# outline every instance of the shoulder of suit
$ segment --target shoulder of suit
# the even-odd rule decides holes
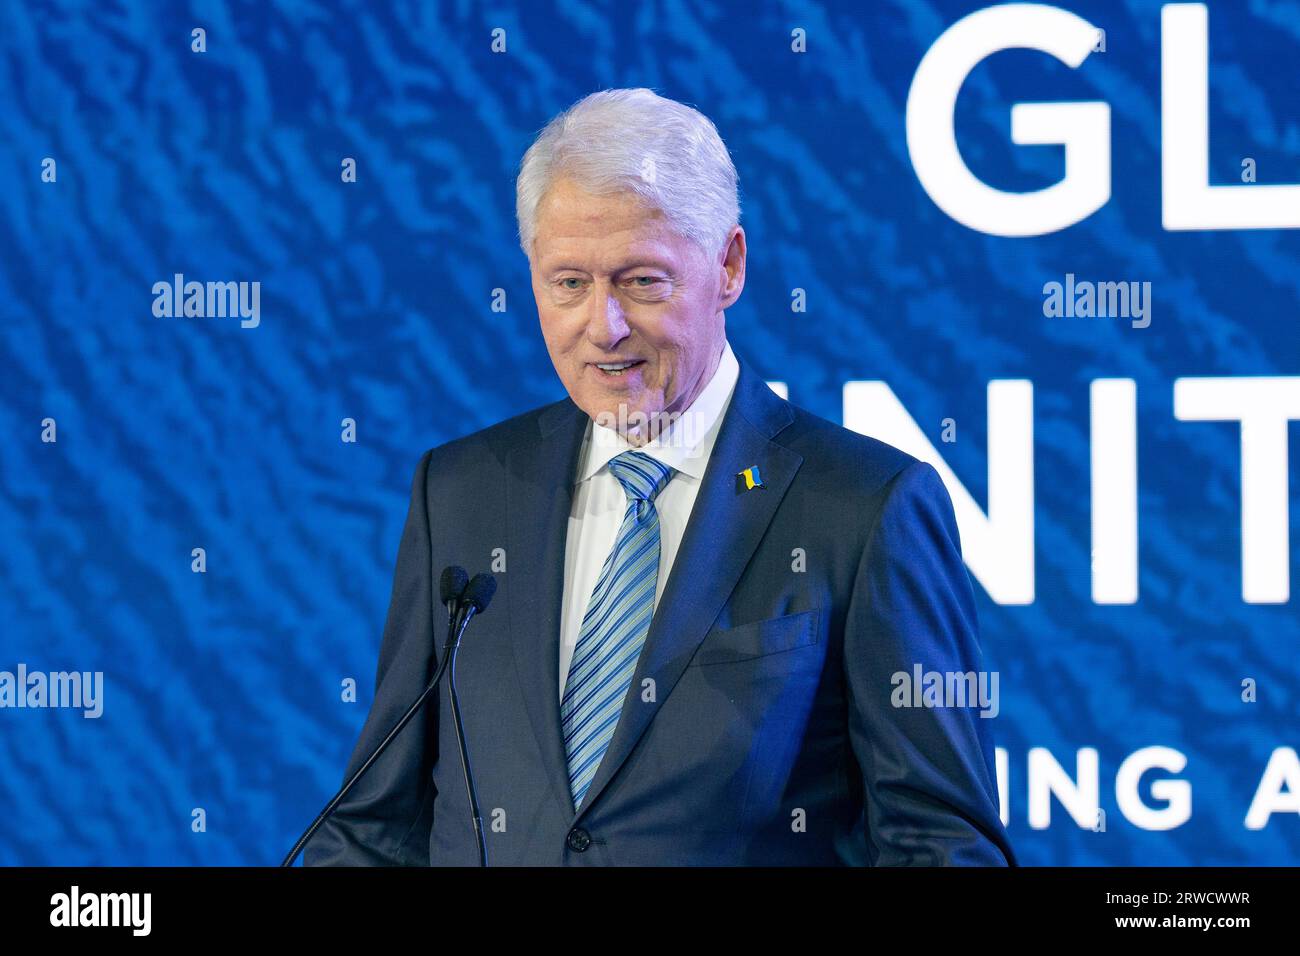
[[[509,451],[523,442],[538,440],[540,422],[545,414],[568,403],[568,399],[561,399],[529,410],[507,419],[429,449],[423,454],[428,457],[431,470],[466,468],[487,464],[493,461],[503,464]]]
[[[908,467],[917,463],[918,459],[892,445],[849,429],[790,403],[794,420],[775,437],[778,442],[801,455],[804,460],[799,472],[825,475],[858,493],[877,491]]]

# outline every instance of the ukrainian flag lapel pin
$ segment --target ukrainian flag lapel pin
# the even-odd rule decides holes
[[[758,466],[753,465],[738,473],[736,477],[736,488],[737,494],[755,489],[765,489],[766,487],[761,478]]]

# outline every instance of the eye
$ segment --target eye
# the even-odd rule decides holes
[[[577,291],[581,286],[582,280],[576,277],[564,277],[559,280],[559,284],[561,288],[567,291]],[[571,285],[567,283],[575,283]]]
[[[644,288],[648,288],[665,280],[657,276],[643,275],[633,277],[632,281],[637,287]]]

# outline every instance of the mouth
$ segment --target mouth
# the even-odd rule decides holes
[[[644,364],[644,360],[628,360],[612,362],[588,363],[591,368],[595,369],[598,376],[604,379],[616,379],[624,377],[632,370]]]

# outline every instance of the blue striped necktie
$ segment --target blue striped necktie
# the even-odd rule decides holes
[[[611,460],[607,465],[624,489],[629,503],[612,550],[607,556],[585,612],[564,689],[561,715],[574,807],[580,806],[612,737],[653,615],[660,551],[660,528],[654,500],[675,471],[642,452],[626,451]]]

